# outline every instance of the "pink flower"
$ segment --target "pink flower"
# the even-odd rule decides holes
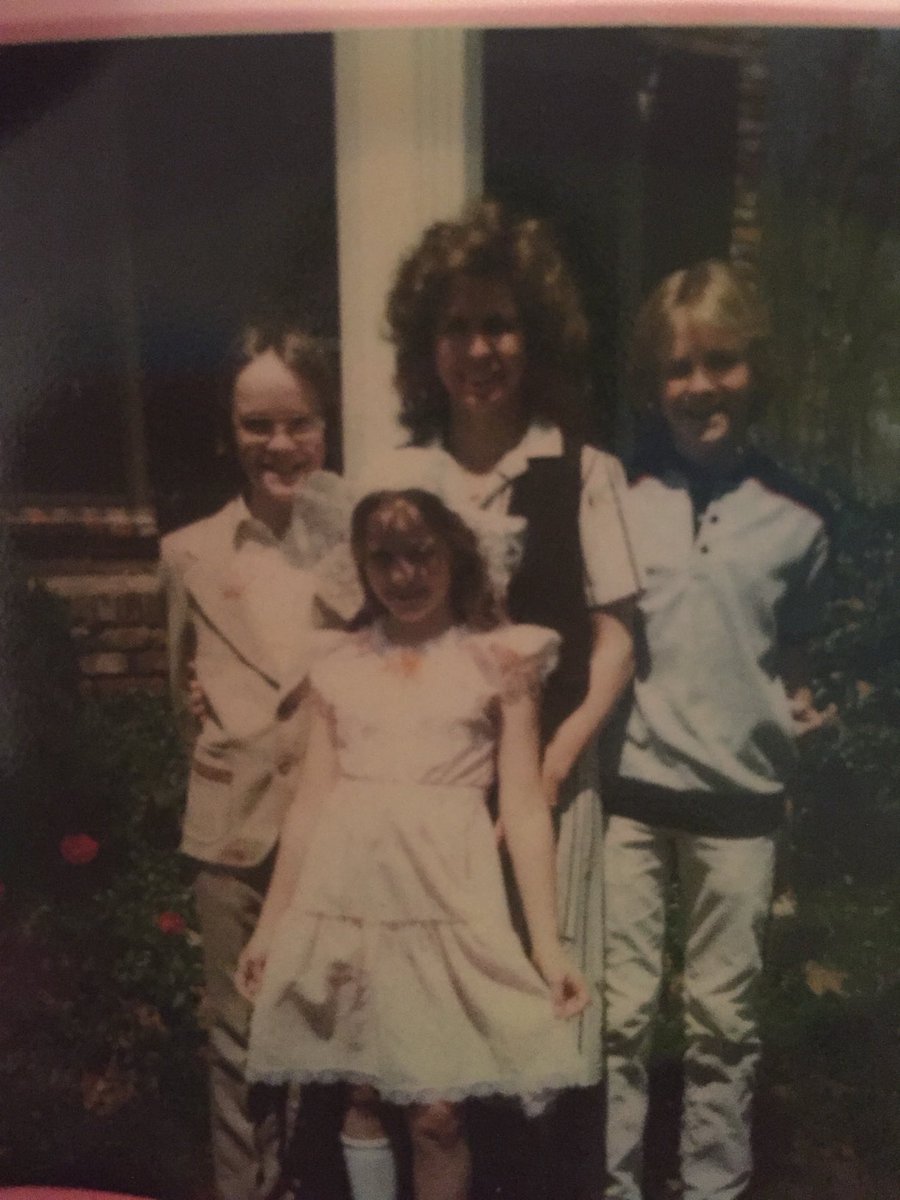
[[[63,837],[59,845],[60,852],[64,860],[71,865],[84,865],[91,862],[97,855],[100,847],[98,841],[89,835],[81,833],[79,834],[71,834]]]
[[[178,912],[168,910],[158,914],[155,918],[155,923],[160,930],[165,934],[179,934],[184,932],[186,928],[186,922],[184,917]]]

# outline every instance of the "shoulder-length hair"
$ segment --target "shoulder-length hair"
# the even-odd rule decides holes
[[[362,609],[352,623],[353,628],[361,628],[386,613],[384,607],[371,590],[365,568],[366,542],[370,520],[376,512],[396,506],[411,506],[419,513],[426,527],[446,548],[450,557],[451,586],[449,599],[454,621],[475,630],[484,631],[496,627],[501,621],[500,609],[475,535],[468,525],[435,494],[423,489],[413,488],[400,490],[381,490],[369,493],[357,503],[351,518],[351,548],[365,598]]]
[[[776,383],[769,314],[754,270],[745,264],[709,259],[670,274],[659,283],[639,310],[634,324],[627,370],[627,385],[632,403],[640,415],[651,420],[658,411],[665,370],[675,337],[675,314],[681,312],[694,322],[719,328],[739,342],[750,366],[754,417],[761,412],[763,401],[773,393]]]
[[[445,437],[448,420],[448,397],[435,369],[435,346],[439,320],[454,280],[468,276],[501,281],[511,288],[523,329],[526,354],[526,374],[522,393],[528,415],[557,423],[568,433],[581,432],[588,387],[587,359],[588,327],[574,283],[546,223],[534,218],[511,216],[495,201],[481,200],[461,220],[437,222],[427,229],[417,247],[401,262],[387,301],[388,332],[395,349],[395,382],[401,401],[401,422],[409,430],[414,446]]]

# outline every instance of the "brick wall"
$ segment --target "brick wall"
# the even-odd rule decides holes
[[[96,696],[135,690],[162,693],[168,685],[164,604],[157,579],[158,540],[154,515],[146,509],[68,505],[55,507],[25,506],[3,515],[18,553],[27,565],[28,574],[66,602],[69,611],[72,635],[81,671],[83,693]]]
[[[763,27],[717,27],[649,29],[644,35],[651,44],[659,48],[696,54],[729,58],[736,61],[738,74],[738,101],[732,232],[730,252],[732,258],[753,263],[757,258],[761,236],[759,206],[759,192],[765,161],[766,108],[768,100],[769,75],[766,57],[768,33]]]
[[[741,53],[739,59],[739,80],[737,150],[731,256],[738,261],[755,262],[759,251],[760,237],[759,193],[765,162],[765,136],[769,78],[765,55],[765,30],[741,30]]]
[[[56,575],[46,579],[47,587],[66,601],[71,615],[71,629],[81,671],[83,691],[90,694],[108,694],[137,689],[160,693],[166,688],[167,662],[164,606],[154,570],[132,571],[112,575],[84,574]]]

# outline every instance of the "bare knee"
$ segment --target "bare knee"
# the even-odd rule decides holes
[[[410,1134],[414,1147],[422,1149],[452,1150],[462,1142],[464,1137],[462,1118],[459,1107],[447,1102],[438,1102],[430,1105],[418,1105],[411,1108],[409,1116]]]
[[[384,1136],[384,1128],[382,1120],[382,1104],[378,1092],[372,1087],[365,1085],[358,1085],[348,1088],[347,1103],[342,1132],[351,1138],[374,1139]]]

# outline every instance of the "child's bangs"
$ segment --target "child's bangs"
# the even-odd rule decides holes
[[[714,263],[702,264],[695,272],[687,271],[678,289],[677,304],[688,316],[692,323],[716,328],[746,346],[768,335],[769,323],[765,306],[751,277],[736,264]]]

